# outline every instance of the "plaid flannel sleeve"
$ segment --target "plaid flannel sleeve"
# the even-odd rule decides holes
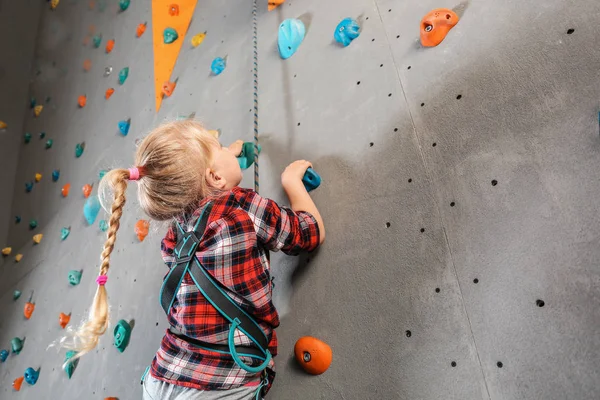
[[[313,251],[319,244],[319,228],[316,220],[312,214],[303,211],[295,212],[288,207],[280,206],[272,200],[264,198],[249,190],[247,200],[249,204],[247,211],[254,223],[258,239],[266,248],[272,251],[281,251],[289,255],[296,255],[303,251]]]
[[[163,259],[167,266],[171,267],[172,261],[173,263],[175,259],[174,254],[174,249],[176,245],[176,241],[177,239],[173,224],[171,224],[165,236],[161,242],[161,254]]]

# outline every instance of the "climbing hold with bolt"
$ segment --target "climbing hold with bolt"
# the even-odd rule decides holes
[[[11,339],[11,345],[12,353],[14,354],[18,354],[22,351],[24,344],[24,339],[20,339],[19,337],[13,337],[15,338]]]
[[[63,330],[67,326],[70,321],[71,315],[71,313],[67,314],[61,312],[59,315],[59,324]]]
[[[71,185],[69,184],[71,183],[68,183],[64,185],[61,190],[61,195],[66,198],[69,194]]]
[[[75,286],[76,286],[80,283],[82,275],[83,270],[70,270],[68,274],[68,278],[70,285]]]
[[[93,186],[89,184],[85,184],[82,188],[83,197],[87,199],[90,195],[92,191],[93,187]]]
[[[21,291],[17,290],[16,289],[13,293],[13,300],[15,301],[20,298],[21,295]]]
[[[332,351],[329,345],[322,341],[313,337],[307,336],[299,339],[294,346],[294,350],[295,358],[304,370],[309,373],[315,375],[319,375],[325,372],[331,364],[332,360]]]
[[[74,350],[70,350],[66,353],[64,365],[64,369],[69,379],[71,378],[79,362],[79,357],[74,360],[71,359],[78,353]]]
[[[168,97],[170,97],[175,89],[176,85],[176,81],[174,82],[173,82],[168,81],[163,84],[161,92],[162,92],[163,96]]]
[[[6,129],[8,126],[4,121],[0,121],[0,130],[2,129]]]
[[[10,247],[6,247],[4,248],[3,248],[1,252],[3,256],[7,256],[11,254],[12,250],[12,248]]]
[[[31,230],[35,229],[38,225],[37,221],[35,219],[31,219],[33,220],[30,220],[29,226],[30,230]]]
[[[118,123],[118,127],[119,131],[123,136],[127,136],[128,133],[130,128],[131,121],[130,117],[129,119],[120,121]]]
[[[136,234],[139,241],[141,242],[145,239],[148,234],[149,230],[149,221],[142,219],[141,219],[136,222],[135,227],[135,234]]]
[[[304,23],[298,19],[286,19],[279,25],[278,40],[278,46],[280,55],[282,59],[286,59],[292,56],[298,49],[305,37],[306,31]]]
[[[172,16],[179,16],[179,6],[176,4],[171,4],[169,7],[169,15]]]
[[[31,385],[35,385],[39,377],[39,375],[40,369],[36,370],[30,367],[26,369],[24,373],[24,377],[26,382]]]
[[[113,333],[114,339],[114,344],[118,351],[122,353],[126,348],[129,343],[131,333],[132,329],[131,325],[126,321],[122,319],[117,324],[114,329]]]
[[[83,153],[85,148],[85,142],[81,142],[81,143],[76,144],[75,150],[75,154],[76,158],[80,158]]]
[[[242,146],[242,151],[237,157],[239,165],[242,170],[248,169],[254,162],[254,142],[244,142]],[[259,155],[262,149],[262,148],[259,144],[258,150]]]
[[[42,132],[39,133],[39,138],[41,139],[45,138],[46,134],[43,130]]]
[[[191,43],[194,48],[199,46],[204,40],[206,36],[206,32],[202,33],[201,33],[194,35],[191,39]]]
[[[176,30],[172,28],[168,27],[164,29],[163,34],[163,40],[165,44],[171,44],[177,40],[179,36]]]
[[[17,262],[17,263],[21,261],[23,257],[23,255],[21,254],[17,254],[15,257],[15,262]]]
[[[211,70],[214,75],[218,75],[222,73],[226,67],[226,59],[219,57],[217,57],[212,61],[211,66]]]
[[[95,221],[101,207],[98,196],[90,196],[86,201],[84,205],[84,216],[89,225],[92,225]]]
[[[357,21],[349,17],[342,20],[337,26],[334,33],[334,39],[345,47],[347,46],[355,39],[360,35],[360,27]]]
[[[130,2],[130,0],[120,0],[119,2],[119,6],[121,10],[121,11],[125,11],[129,8]]]
[[[35,181],[36,182],[40,182],[42,178],[42,175],[40,173],[36,173],[34,177]]]
[[[114,94],[115,90],[112,88],[110,88],[106,90],[105,95],[105,99],[107,100]]]
[[[86,105],[87,101],[87,97],[84,95],[80,95],[78,98],[78,104],[80,108],[84,108]]]
[[[30,142],[32,137],[32,135],[28,132],[24,134],[24,143],[26,144]]]
[[[94,49],[95,48],[99,48],[101,44],[102,40],[102,34],[97,34],[99,35],[95,35],[92,39]]]
[[[48,139],[45,144],[45,148],[48,149],[50,149],[52,147],[53,143],[53,139]]]
[[[308,168],[303,177],[302,181],[307,191],[309,192],[319,187],[321,183],[321,177],[312,168]]]
[[[147,22],[145,22],[139,24],[136,29],[136,37],[139,38],[143,35],[145,31],[147,26]]]
[[[21,217],[18,215],[16,215],[15,218],[15,223],[18,224],[21,222]]]
[[[108,40],[106,45],[105,50],[107,54],[111,53],[113,49],[115,44],[115,40],[113,39],[109,39],[111,40]]]
[[[120,70],[119,75],[118,81],[120,85],[123,85],[127,79],[128,77],[129,71],[129,67],[124,67],[124,68]]]
[[[420,36],[421,44],[425,47],[433,47],[439,45],[444,40],[448,33],[459,21],[458,15],[452,10],[444,8],[439,8],[431,11],[424,16],[420,24]]]
[[[38,105],[34,107],[34,113],[35,117],[39,117],[43,109],[43,105]]]
[[[61,240],[63,240],[63,241],[68,237],[70,233],[71,227],[63,227],[61,230]]]
[[[1,362],[5,362],[9,355],[9,352],[6,350],[4,349],[0,351],[0,360]]]
[[[106,232],[108,230],[109,226],[108,222],[105,220],[101,220],[99,223],[99,227],[102,232]]]

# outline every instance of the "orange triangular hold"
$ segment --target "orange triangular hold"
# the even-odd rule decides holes
[[[280,5],[284,3],[285,0],[268,0],[268,11],[271,11],[276,8]]]
[[[159,112],[163,97],[162,91],[164,83],[169,81],[183,43],[198,0],[180,0],[177,2],[178,8],[178,15],[173,16],[170,11],[174,0],[152,0],[152,17],[154,60],[155,97],[156,101],[156,112]],[[163,38],[163,33],[166,28],[171,28],[176,30],[179,38],[170,44],[165,44]]]

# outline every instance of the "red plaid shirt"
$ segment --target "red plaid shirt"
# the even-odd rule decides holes
[[[261,197],[254,191],[237,187],[211,201],[213,205],[205,233],[197,249],[196,257],[215,279],[229,289],[231,297],[247,312],[254,317],[270,340],[268,348],[274,357],[277,353],[277,339],[274,329],[279,326],[279,316],[272,302],[272,288],[269,263],[265,249],[296,255],[302,250],[311,251],[319,245],[319,231],[317,223],[313,216],[306,212],[295,212],[288,208],[279,206],[273,201]],[[201,349],[181,340],[167,330],[151,366],[151,375],[160,380],[177,385],[205,390],[224,390],[258,382],[261,375],[251,374],[238,367],[230,356]],[[229,323],[202,295],[187,273],[168,316],[169,323],[183,334],[209,343],[224,344],[228,342]],[[162,242],[161,249],[164,261],[170,268],[175,258],[173,253],[177,240],[177,226],[172,224]],[[191,231],[208,200],[204,200],[192,215],[177,220],[184,230]],[[250,339],[238,330],[235,339],[235,345],[251,345]],[[245,362],[252,366],[252,359],[243,357]],[[254,360],[254,365],[261,363]]]

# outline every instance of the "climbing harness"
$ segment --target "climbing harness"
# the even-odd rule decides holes
[[[259,169],[258,158],[259,154],[258,129],[258,54],[257,31],[257,0],[253,0],[253,50],[254,68],[253,72],[254,76],[254,91],[253,95],[254,105],[254,187],[255,192],[259,194]]]
[[[162,284],[160,299],[162,307],[167,316],[175,300],[177,292],[186,274],[189,275],[201,293],[230,324],[230,328],[227,345],[220,345],[204,342],[184,335],[171,326],[170,330],[173,334],[185,341],[207,350],[230,355],[239,367],[250,373],[258,373],[264,370],[269,364],[272,357],[268,349],[269,339],[255,320],[247,313],[226,293],[226,289],[218,282],[210,274],[200,263],[196,255],[197,248],[202,239],[213,204],[209,203],[204,209],[193,230],[189,232],[185,232],[177,221],[177,225],[180,234],[174,251],[175,259],[170,271]],[[236,346],[234,342],[236,330],[240,330],[254,343],[250,346]],[[248,357],[252,359],[261,361],[260,365],[253,367],[244,363],[241,357]]]

